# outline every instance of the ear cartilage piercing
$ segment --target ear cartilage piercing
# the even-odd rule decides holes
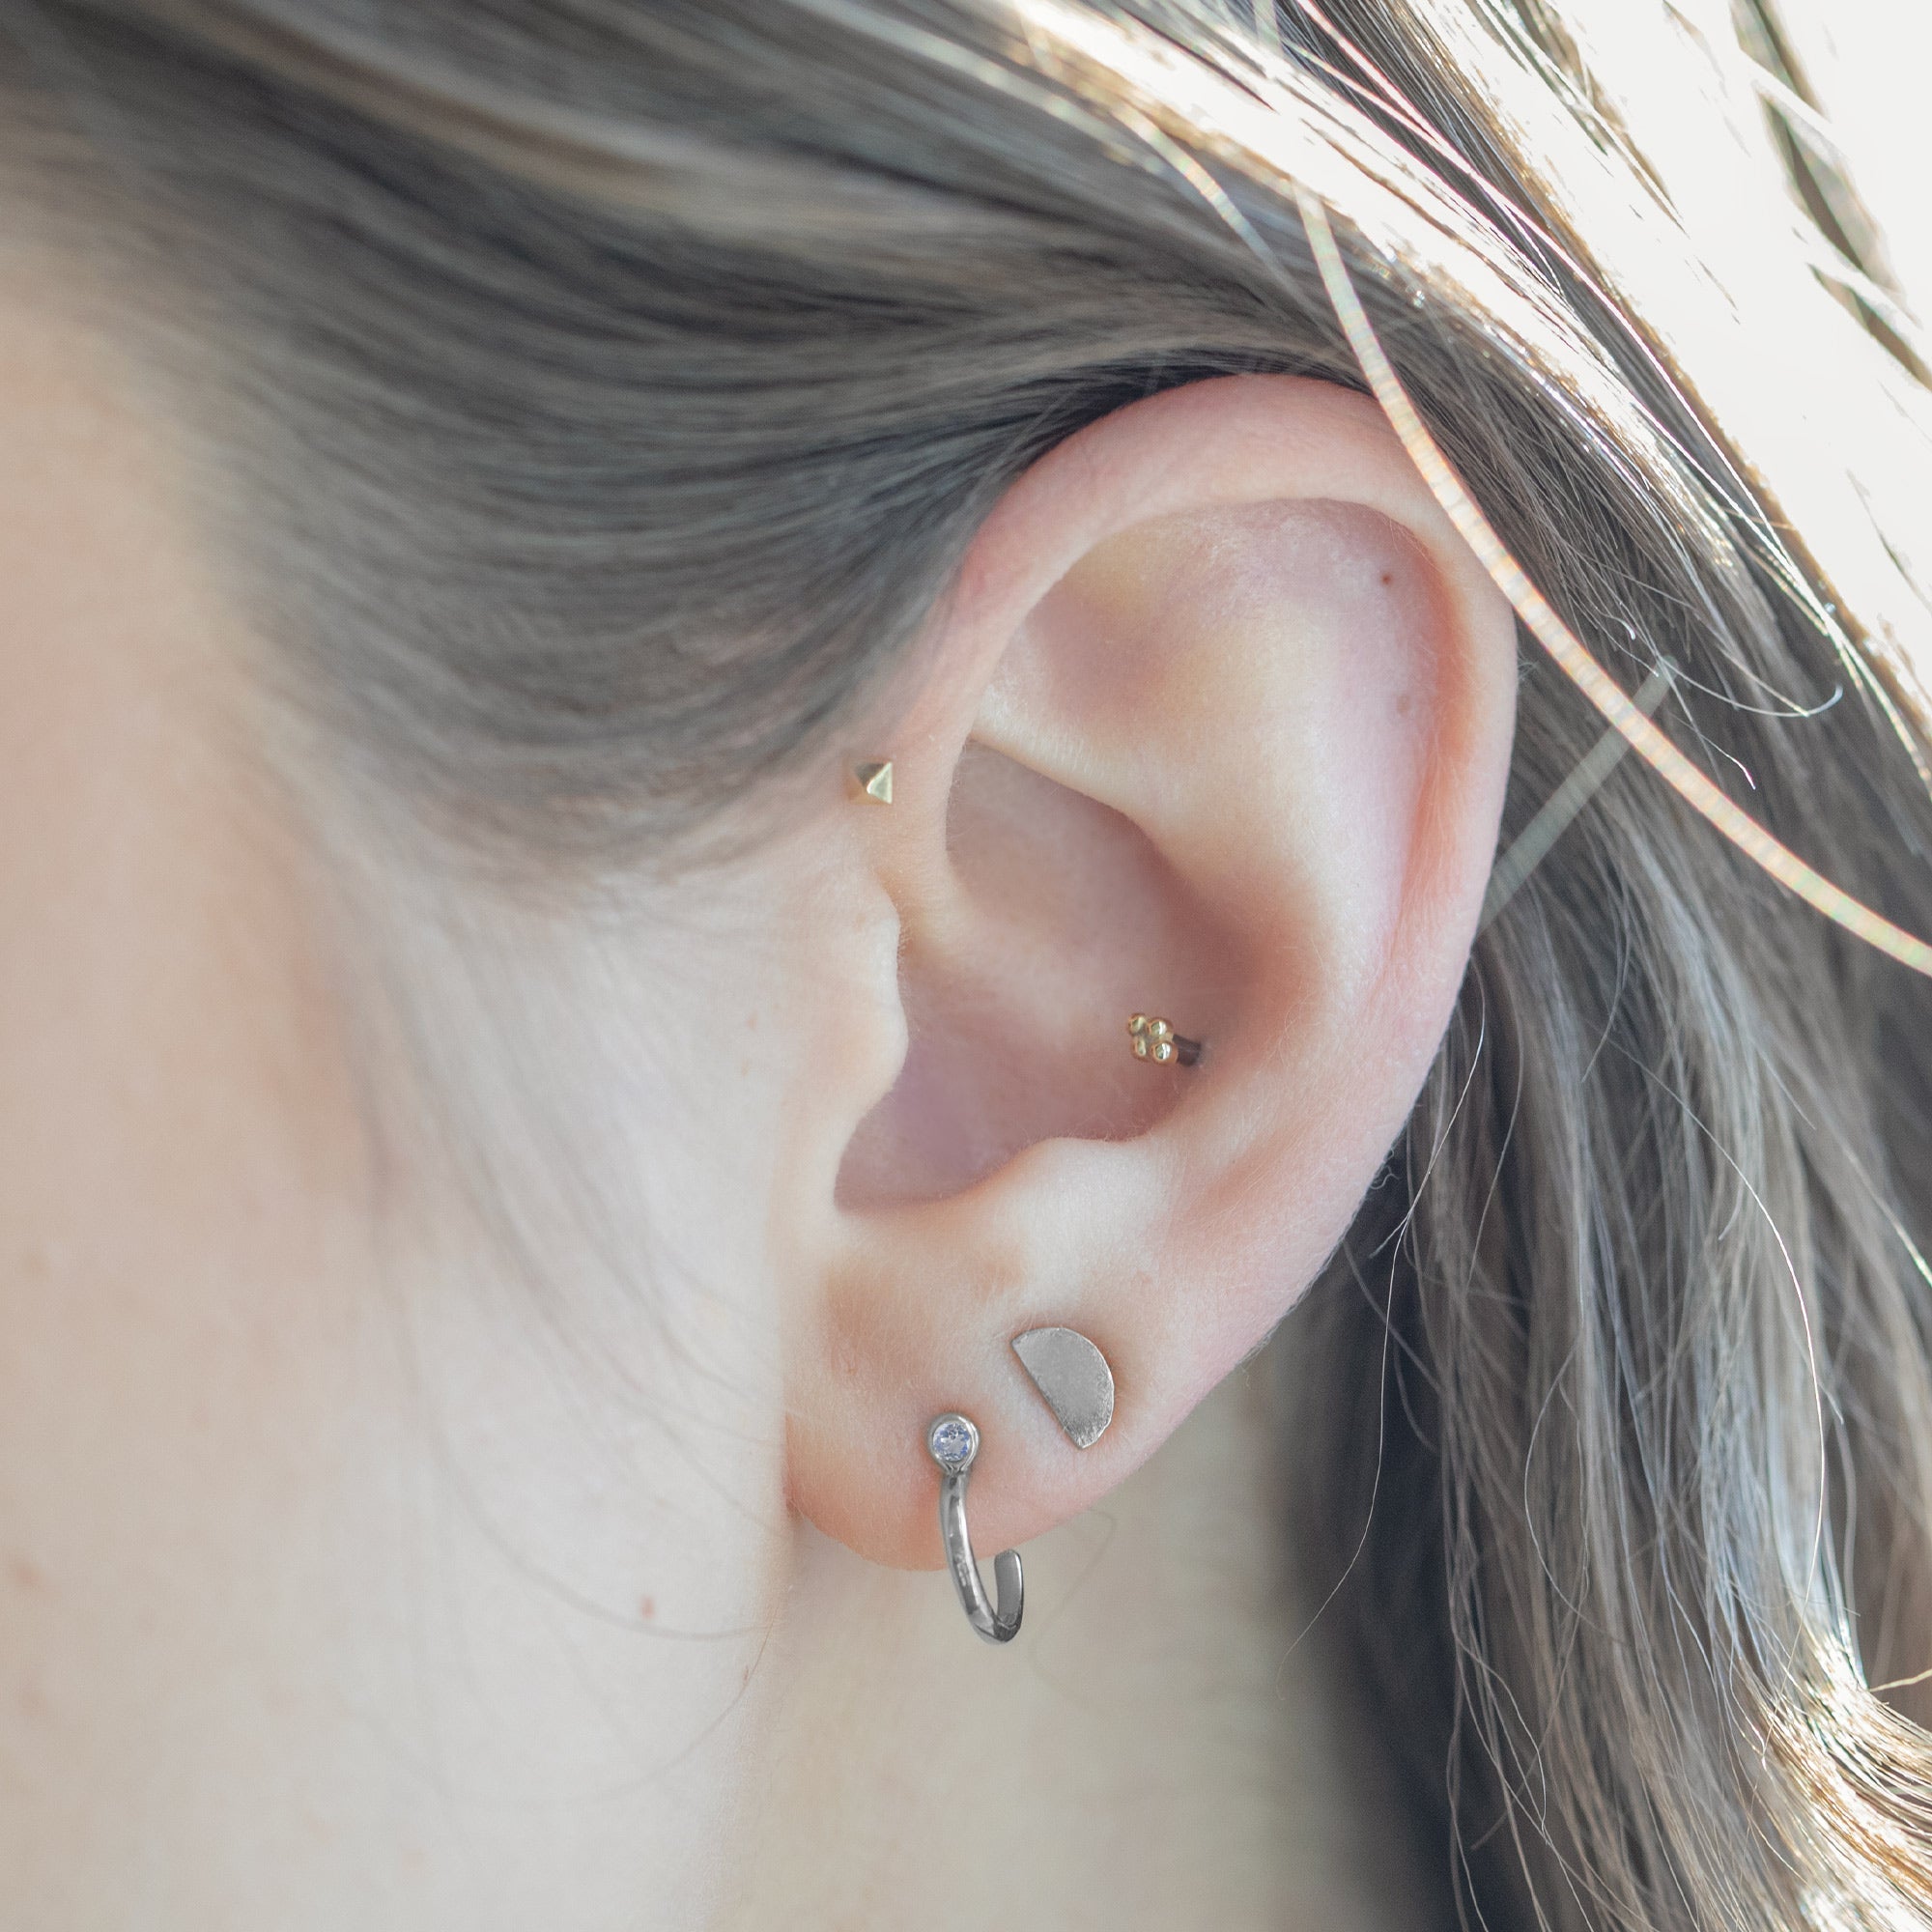
[[[894,802],[894,765],[891,760],[859,762],[853,769],[853,775],[862,796],[876,803],[889,806]]]
[[[1010,1641],[1020,1629],[1023,1605],[1022,1559],[1015,1549],[1003,1550],[994,1560],[998,1608],[988,1602],[970,1540],[966,1513],[966,1492],[970,1471],[980,1445],[977,1425],[960,1413],[941,1413],[927,1426],[926,1447],[941,1472],[939,1518],[941,1534],[956,1593],[971,1626],[983,1640],[997,1645]]]
[[[1013,1338],[1011,1345],[1024,1369],[1069,1439],[1082,1451],[1098,1441],[1113,1419],[1116,1388],[1109,1364],[1097,1346],[1077,1331],[1059,1325],[1027,1330]]]
[[[1177,1063],[1191,1066],[1200,1062],[1205,1050],[1204,1043],[1179,1035],[1168,1020],[1137,1012],[1128,1019],[1127,1028],[1132,1052],[1137,1059],[1162,1065]]]

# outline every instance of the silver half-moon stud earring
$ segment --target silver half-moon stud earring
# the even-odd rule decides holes
[[[1003,1550],[994,1560],[998,1608],[988,1601],[970,1540],[966,1513],[967,1481],[980,1442],[977,1425],[960,1413],[949,1412],[936,1417],[928,1426],[925,1445],[941,1472],[939,1523],[953,1584],[970,1625],[984,1641],[999,1644],[1010,1641],[1020,1629],[1023,1606],[1023,1577],[1020,1554],[1014,1549]]]
[[[1089,1338],[1064,1325],[1030,1329],[1013,1338],[1011,1346],[1028,1375],[1070,1440],[1082,1451],[1093,1446],[1110,1425],[1115,1409],[1115,1385],[1110,1367],[1101,1350]]]

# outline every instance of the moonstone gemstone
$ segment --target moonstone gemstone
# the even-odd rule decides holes
[[[974,1433],[965,1421],[956,1417],[947,1417],[935,1423],[929,1432],[928,1443],[931,1454],[941,1464],[957,1467],[970,1461],[976,1448]]]

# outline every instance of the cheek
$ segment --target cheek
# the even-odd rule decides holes
[[[108,1830],[107,1813],[135,1808],[165,1755],[212,1727],[183,1716],[190,1683],[230,1680],[261,1661],[317,1471],[331,1466],[344,1387],[355,1385],[349,1299],[321,1285],[366,1276],[362,1147],[331,1006],[301,899],[296,846],[225,747],[207,640],[218,628],[195,595],[168,582],[136,503],[65,482],[52,456],[37,501],[10,503],[0,565],[9,590],[0,639],[0,1919],[19,1923],[5,1886],[88,1866],[71,1834]],[[101,560],[84,579],[57,564],[78,554]],[[88,1789],[118,1793],[114,1804],[74,1804]]]
[[[0,1284],[13,1332],[35,1340],[0,1363],[74,1454],[108,1455],[149,1434],[151,1457],[208,1428],[224,1400],[273,1407],[276,1378],[302,1355],[298,1304],[285,1287],[340,1240],[329,1204],[359,1186],[360,1140],[331,1000],[303,901],[298,845],[235,743],[245,644],[171,509],[184,492],[99,374],[0,314],[0,355],[33,375],[7,425],[18,460],[0,480]]]

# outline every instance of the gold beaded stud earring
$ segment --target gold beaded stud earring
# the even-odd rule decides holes
[[[1190,1066],[1199,1063],[1205,1050],[1203,1043],[1179,1035],[1168,1020],[1137,1012],[1128,1019],[1127,1030],[1133,1055],[1140,1060],[1161,1065],[1176,1063]]]

